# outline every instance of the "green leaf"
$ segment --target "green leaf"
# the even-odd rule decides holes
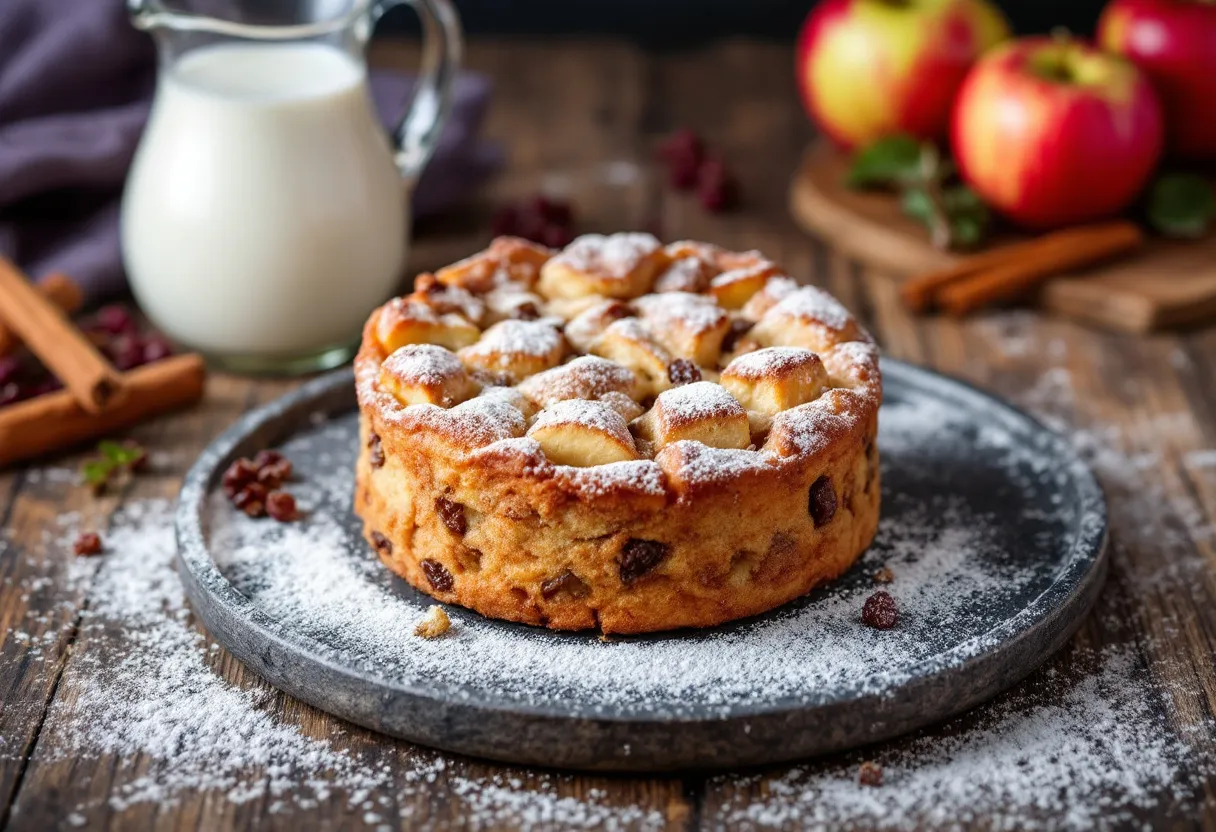
[[[881,139],[862,149],[855,155],[847,180],[849,187],[860,188],[892,186],[906,182],[914,181],[921,176],[921,146],[915,138],[905,135],[896,135]]]
[[[963,214],[951,218],[951,236],[950,243],[952,248],[967,249],[975,247],[985,239],[987,228],[987,222],[985,218],[970,214]]]
[[[115,441],[111,440],[101,440],[97,446],[97,450],[101,455],[105,459],[115,463],[120,463],[124,454],[124,449],[122,445]]]
[[[1150,190],[1147,209],[1148,219],[1155,229],[1166,236],[1192,238],[1200,237],[1207,231],[1216,215],[1216,198],[1211,185],[1205,178],[1192,174],[1170,173],[1159,176],[1153,183]]]
[[[903,191],[901,198],[901,208],[906,215],[926,225],[930,225],[934,220],[935,213],[932,199],[926,189],[916,186],[912,186]]]
[[[107,459],[95,459],[84,462],[81,467],[80,472],[83,483],[96,487],[102,486],[108,481],[115,465]]]

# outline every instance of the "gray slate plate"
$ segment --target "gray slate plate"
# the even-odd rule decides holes
[[[898,362],[883,360],[886,398],[880,418],[879,444],[883,465],[883,519],[876,542],[855,568],[833,584],[768,614],[717,628],[602,642],[593,634],[552,633],[451,608],[453,632],[430,642],[411,635],[414,623],[433,602],[383,570],[364,543],[349,507],[358,434],[351,372],[332,373],[241,419],[205,451],[184,482],[177,517],[180,570],[195,611],[219,643],[272,684],[327,711],[373,729],[442,749],[518,763],[605,770],[656,770],[750,765],[830,752],[895,736],[959,713],[1023,679],[1071,636],[1096,598],[1106,572],[1106,514],[1100,488],[1065,440],[1013,408],[961,383]],[[292,487],[308,516],[292,526],[243,518],[213,492],[230,460],[270,446],[283,446],[300,476]],[[880,633],[858,621],[863,600],[878,587],[870,576],[883,564],[892,568],[901,617],[898,628]]]

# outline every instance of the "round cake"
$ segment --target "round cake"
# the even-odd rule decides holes
[[[388,568],[433,597],[498,618],[561,629],[599,628],[603,633],[633,633],[712,625],[770,610],[843,573],[869,545],[878,524],[880,493],[876,433],[882,386],[876,349],[867,333],[839,302],[818,288],[798,284],[758,252],[736,253],[697,241],[664,245],[648,234],[584,235],[559,252],[515,238],[497,238],[486,251],[416,280],[413,294],[390,301],[370,315],[355,366],[363,445],[357,467],[356,506],[368,541]]]

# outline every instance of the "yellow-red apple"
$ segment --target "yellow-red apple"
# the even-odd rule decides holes
[[[1216,159],[1216,5],[1202,0],[1114,0],[1103,10],[1098,29],[1098,41],[1103,48],[1128,57],[1149,76],[1161,99],[1165,118],[1167,148],[1179,156],[1195,159]]]
[[[844,148],[854,148],[895,133],[907,133],[925,139],[945,139],[954,96],[969,68],[984,51],[1008,37],[1009,29],[1000,12],[987,0],[822,0],[808,17],[801,30],[797,52],[797,72],[805,108],[826,134]]]
[[[1021,225],[1045,229],[1116,214],[1134,199],[1146,183],[1160,157],[1163,140],[1161,106],[1147,78],[1128,61],[1072,39],[1034,37],[1005,44],[982,58],[968,75],[958,95],[952,120],[951,145],[962,178],[989,204]]]

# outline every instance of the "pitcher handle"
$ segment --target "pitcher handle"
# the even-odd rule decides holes
[[[380,0],[374,7],[373,25],[383,13],[396,6],[406,4],[412,6],[422,22],[423,42],[421,73],[408,109],[393,134],[397,165],[403,178],[412,186],[435,151],[452,103],[453,82],[462,58],[462,34],[458,16],[448,0]]]

